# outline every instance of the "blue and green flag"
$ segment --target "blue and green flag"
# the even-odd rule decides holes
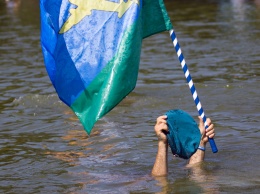
[[[166,30],[170,30],[172,26],[164,5],[163,0],[40,0],[41,18],[41,40],[42,50],[47,71],[51,81],[60,99],[72,109],[78,117],[89,135],[95,123],[95,122],[111,110],[125,97],[135,88],[138,73],[141,49],[142,39],[149,36]]]

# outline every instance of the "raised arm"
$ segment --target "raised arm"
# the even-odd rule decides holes
[[[154,128],[156,134],[158,138],[158,149],[154,165],[152,171],[152,175],[157,176],[163,176],[167,175],[168,171],[168,143],[166,134],[168,131],[167,120],[166,122],[167,116],[165,115],[157,118],[157,120],[156,124]]]
[[[204,160],[205,154],[205,150],[202,150],[203,148],[205,149],[208,141],[208,137],[213,138],[215,135],[214,125],[212,124],[210,119],[208,117],[207,122],[208,127],[206,132],[205,129],[203,121],[201,117],[199,117],[199,128],[202,135],[202,137],[200,143],[200,148],[202,148],[202,149],[198,149],[191,157],[188,164],[190,165],[201,162]]]

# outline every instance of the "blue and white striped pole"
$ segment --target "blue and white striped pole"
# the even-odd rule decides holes
[[[169,31],[170,35],[178,57],[182,67],[184,73],[188,84],[191,92],[199,114],[203,120],[205,128],[206,130],[208,127],[206,121],[206,117],[202,107],[193,82],[186,63],[183,55],[179,44],[175,33],[173,29]],[[215,142],[213,138],[209,138],[209,142],[213,153],[219,152],[218,151]]]

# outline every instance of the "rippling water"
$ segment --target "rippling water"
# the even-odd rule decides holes
[[[97,123],[89,138],[70,109],[60,102],[50,82],[44,67],[39,41],[39,15],[38,0],[0,0],[0,87],[1,91],[0,102],[0,193],[157,193],[258,193],[260,189],[259,150],[259,135],[260,103],[259,97],[260,55],[260,0],[183,0],[165,1],[167,8],[206,114],[215,123],[217,134],[215,140],[220,153],[212,154],[208,145],[206,159],[202,166],[190,169],[185,168],[186,161],[170,157],[168,178],[156,179],[150,176],[157,149],[157,142],[153,130],[155,119],[170,109],[183,109],[196,117],[197,111],[167,31],[144,40],[138,82],[135,90],[114,109]]]

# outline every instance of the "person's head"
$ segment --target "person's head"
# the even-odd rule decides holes
[[[201,136],[200,131],[196,122],[190,115],[182,110],[177,109],[175,110],[171,110],[166,113],[167,117],[167,122],[169,133],[168,131],[167,137],[169,145],[173,154],[181,158],[188,159],[194,154],[199,146],[200,140],[201,140]]]

